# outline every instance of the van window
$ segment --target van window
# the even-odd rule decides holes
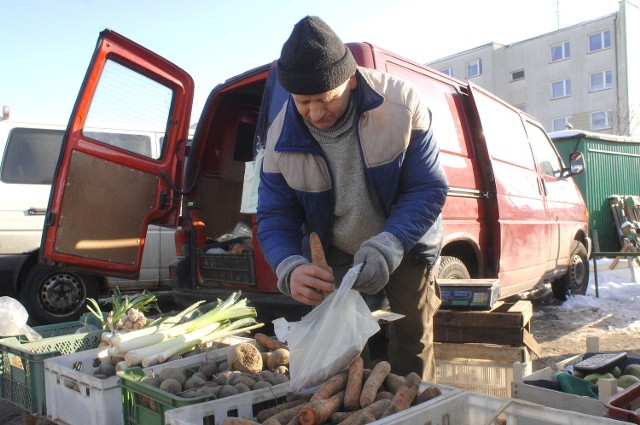
[[[529,122],[525,123],[531,145],[535,153],[536,161],[541,172],[546,175],[559,178],[561,174],[562,165],[558,156],[551,143],[542,129]]]
[[[42,129],[34,128],[14,128],[9,135],[2,165],[1,176],[2,181],[6,183],[27,184],[51,184],[59,155],[64,134],[63,130]]]
[[[97,141],[154,159],[159,159],[162,155],[163,146],[154,146],[155,138],[148,135],[155,133],[165,134],[169,120],[173,95],[173,91],[168,87],[111,60],[107,60],[90,106],[85,123],[84,135]],[[118,133],[105,130],[95,131],[95,129],[118,129]]]
[[[520,166],[535,171],[535,166],[525,130],[520,115],[515,111],[479,91],[474,91],[474,99],[479,112],[483,131],[491,156],[495,159]]]

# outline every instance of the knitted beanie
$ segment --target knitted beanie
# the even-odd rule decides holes
[[[351,52],[329,26],[321,18],[314,16],[307,16],[297,23],[288,39],[283,45],[278,63],[278,74],[280,82],[285,89],[291,93],[304,95],[324,93],[333,89],[344,83],[355,73],[357,65]]]

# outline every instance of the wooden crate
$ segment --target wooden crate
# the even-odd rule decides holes
[[[434,341],[442,343],[469,344],[467,343],[491,344],[512,347],[527,347],[533,352],[540,355],[540,347],[531,333],[530,323],[533,313],[532,302],[520,300],[514,303],[497,302],[493,309],[486,311],[472,311],[442,310],[438,311],[434,318]],[[466,349],[460,347],[456,350]],[[477,350],[478,346],[472,349]]]

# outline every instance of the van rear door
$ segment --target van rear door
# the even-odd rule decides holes
[[[106,30],[101,33],[69,122],[55,176],[44,229],[41,254],[49,264],[63,265],[74,269],[127,278],[136,278],[139,272],[148,224],[176,227],[179,213],[184,153],[188,134],[194,84],[190,76],[175,65],[111,30]]]

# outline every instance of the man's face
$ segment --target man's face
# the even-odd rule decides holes
[[[308,121],[317,128],[325,130],[331,128],[345,112],[348,108],[351,91],[355,89],[357,85],[355,74],[352,77],[340,86],[327,92],[311,95],[305,95],[293,94],[292,96],[297,109],[304,119]]]

